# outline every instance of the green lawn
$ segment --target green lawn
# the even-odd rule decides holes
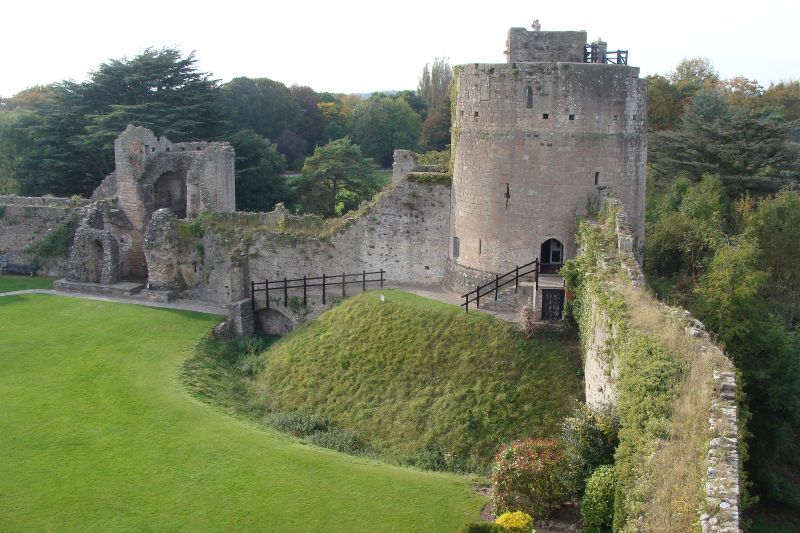
[[[195,341],[211,327],[217,318],[200,314],[46,295],[0,296],[0,508],[0,531],[63,530],[196,530],[341,531],[454,531],[462,524],[476,518],[484,499],[471,492],[465,478],[398,468],[315,448],[229,416],[187,395],[177,376],[183,359]]]
[[[58,278],[46,276],[35,276],[35,277],[16,275],[4,275],[0,277],[0,293],[29,289],[53,289],[53,281]]]

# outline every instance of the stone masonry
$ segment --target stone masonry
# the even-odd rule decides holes
[[[639,246],[643,239],[646,148],[646,81],[638,78],[639,69],[628,65],[583,63],[584,32],[530,32],[513,28],[509,34],[508,64],[472,64],[462,66],[457,74],[453,132],[454,166],[448,273],[444,281],[446,287],[459,291],[539,257],[541,244],[552,238],[559,241],[567,258],[575,254],[575,218],[586,214],[599,189],[610,188],[622,199]]]

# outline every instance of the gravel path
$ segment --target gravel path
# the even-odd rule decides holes
[[[222,315],[226,315],[228,311],[224,308],[212,303],[192,300],[185,300],[179,299],[169,303],[153,302],[145,299],[143,296],[137,295],[130,297],[114,297],[62,291],[57,291],[53,289],[29,289],[24,290],[0,293],[0,297],[27,294],[45,294],[103,301],[141,305],[151,307],[187,310],[209,314]]]
[[[59,291],[52,289],[28,289],[24,290],[0,293],[0,297],[27,294],[45,294],[130,304],[141,305],[151,307],[187,310],[210,314],[227,315],[227,309],[213,303],[194,300],[179,299],[168,303],[155,302],[145,299],[143,295],[136,295],[129,297],[114,297],[75,292]],[[446,291],[439,285],[400,283],[388,283],[385,288],[403,290],[427,298],[454,305],[460,305],[463,301],[460,295]],[[502,320],[510,322],[516,322],[517,318],[514,314],[496,312],[481,309],[477,311],[490,314]],[[470,312],[475,312],[473,307]]]

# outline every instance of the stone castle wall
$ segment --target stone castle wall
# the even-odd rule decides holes
[[[709,405],[697,407],[708,411],[708,444],[705,463],[705,512],[698,518],[703,533],[740,531],[739,498],[740,494],[738,441],[740,437],[738,416],[736,371],[733,364],[705,330],[704,326],[687,311],[658,304],[665,321],[675,322],[684,328],[685,336],[698,340],[693,358],[714,361],[712,374],[713,388]],[[589,334],[582,340],[585,348],[584,362],[585,398],[588,405],[598,407],[609,404],[616,405],[619,399],[616,385],[619,378],[618,356],[613,349],[618,332],[613,321],[595,299],[592,304],[588,327],[581,328]],[[609,257],[618,262],[633,287],[644,289],[644,275],[634,256],[633,243],[635,238],[619,200],[606,197],[603,202],[618,209],[615,222],[616,246]]]
[[[436,284],[441,280],[445,270],[450,206],[450,186],[402,181],[389,189],[361,216],[332,236],[320,239],[267,230],[251,234],[246,241],[226,242],[222,236],[207,232],[203,239],[204,265],[207,280],[203,286],[195,289],[201,297],[221,304],[249,297],[250,281],[274,280],[307,276],[334,275],[385,270],[388,282]],[[275,214],[261,214],[265,222],[275,220]]]
[[[0,197],[0,255],[6,256],[11,263],[29,264],[35,259],[32,254],[26,251],[29,246],[39,242],[60,225],[71,220],[75,216],[82,212],[84,201],[65,198],[43,197],[23,197],[6,195]],[[42,265],[41,273],[51,275],[62,275],[66,273],[66,257],[60,258],[48,258]]]
[[[646,81],[638,78],[638,68],[628,66],[574,63],[467,64],[458,76],[454,131],[455,149],[451,227],[450,260],[456,270],[460,267],[491,273],[501,273],[539,257],[541,243],[553,237],[563,242],[566,258],[575,254],[575,218],[586,214],[599,189],[610,188],[621,198],[639,241],[643,239],[646,148]],[[454,257],[453,237],[459,239],[459,257]]]

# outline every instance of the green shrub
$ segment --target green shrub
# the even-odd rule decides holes
[[[357,433],[351,430],[335,427],[329,427],[327,431],[319,431],[312,434],[308,439],[313,443],[318,446],[353,455],[359,455],[364,454],[367,450],[364,442]]]
[[[39,265],[49,258],[58,257],[66,257],[72,244],[77,226],[78,222],[77,217],[73,216],[72,218],[61,223],[46,234],[44,238],[40,241],[27,247],[26,251],[34,255],[35,259],[34,262]]]
[[[564,472],[563,452],[558,442],[551,439],[523,439],[501,448],[496,457],[493,465],[491,478],[493,489],[495,507],[500,512],[519,510],[525,511],[532,516],[543,517],[547,516],[555,506],[563,501],[565,492],[562,480]]]
[[[586,481],[593,471],[602,465],[614,463],[614,451],[618,444],[619,418],[614,408],[610,406],[604,408],[594,409],[580,403],[575,409],[572,415],[564,419],[561,426],[560,439],[564,452],[565,473],[564,483],[570,497],[580,499],[583,494]]]
[[[514,533],[531,533],[533,520],[530,515],[521,511],[516,511],[514,512],[508,512],[501,515],[496,519],[495,523]]]
[[[587,481],[584,495],[581,506],[581,514],[587,526],[602,532],[611,531],[614,512],[614,496],[616,488],[616,474],[612,464],[598,467]]]
[[[413,453],[408,457],[407,462],[410,466],[414,466],[422,469],[438,471],[444,471],[448,470],[448,462],[442,449],[435,441],[427,444],[424,448],[420,449]]]
[[[289,433],[297,437],[309,437],[314,434],[328,431],[331,423],[327,417],[311,412],[295,411],[293,412],[273,412],[268,415],[266,420],[267,424],[281,431]]]
[[[474,522],[466,525],[461,529],[461,533],[503,533],[508,531],[507,529],[497,524],[489,522]]]

